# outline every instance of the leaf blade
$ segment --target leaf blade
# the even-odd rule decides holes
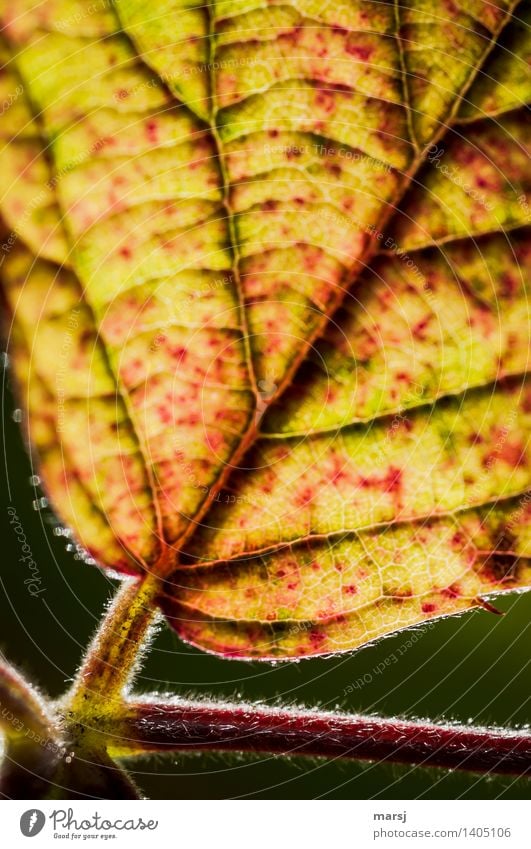
[[[160,600],[183,636],[217,651],[229,637],[243,656],[263,639],[256,627],[281,629],[282,592],[261,578],[287,547],[320,546],[344,535],[380,534],[398,559],[406,548],[413,564],[422,558],[414,545],[418,526],[432,522],[448,557],[447,524],[484,510],[486,519],[529,489],[528,295],[523,278],[529,201],[523,113],[510,111],[528,89],[518,82],[511,97],[498,88],[485,98],[490,67],[498,68],[503,86],[517,78],[504,52],[490,52],[499,36],[523,50],[522,32],[509,21],[513,3],[493,4],[479,22],[480,7],[455,8],[451,20],[434,4],[387,7],[361,1],[338,10],[317,8],[313,0],[265,9],[223,2],[191,15],[176,2],[144,6],[119,0],[118,9],[134,50],[111,9],[93,15],[86,36],[75,22],[76,4],[62,3],[63,24],[50,3],[37,7],[29,0],[20,19],[7,16],[9,38],[23,49],[16,59],[39,111],[59,180],[55,189],[65,218],[76,271],[148,481],[155,517],[146,522],[147,534],[160,542],[163,554],[143,558],[143,567],[171,570],[178,563],[176,588]],[[467,572],[467,592],[452,596],[450,574],[434,585],[428,566],[418,569],[411,603],[406,572],[385,601],[382,629],[363,626],[364,637],[431,618],[429,590],[449,593],[436,609],[445,614],[474,606],[483,592],[528,584],[527,554],[518,548],[522,561],[489,581],[487,567]],[[72,412],[70,454],[83,470],[84,446],[76,456],[75,434],[108,447],[112,438],[97,427],[116,416],[92,397],[88,429]],[[339,573],[331,559],[314,597],[306,585],[305,601],[318,628],[326,628],[326,587]],[[275,653],[321,653],[329,632],[313,642],[276,640]],[[361,644],[361,629],[337,625],[342,607],[331,616],[340,650]],[[189,52],[163,23],[181,10],[194,45]],[[476,556],[514,557],[489,537]],[[256,621],[248,592],[257,581],[265,607]],[[456,63],[442,63],[440,45],[460,49]],[[356,300],[330,321],[348,286]],[[301,371],[297,368],[327,324],[327,333]],[[389,303],[395,297],[404,312],[400,326]],[[238,643],[241,612],[249,632]],[[95,69],[96,85],[86,79],[86,64]],[[441,161],[433,158],[446,127]],[[213,602],[226,592],[222,616]],[[233,594],[233,569],[243,590]],[[477,540],[484,526],[470,522]],[[410,543],[396,541],[401,527]],[[475,120],[488,112],[500,120]],[[113,507],[117,492],[106,486]]]

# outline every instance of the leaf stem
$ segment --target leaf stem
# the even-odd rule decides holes
[[[159,590],[159,579],[153,575],[147,575],[143,578],[124,581],[108,609],[87,651],[71,688],[62,700],[62,707],[78,719],[86,714],[89,707],[94,701],[107,710],[115,710],[125,697],[124,692],[131,681],[149,642],[148,636],[156,615],[154,600]]]
[[[121,756],[154,752],[229,751],[368,760],[523,776],[531,772],[531,735],[515,730],[434,724],[424,722],[294,709],[274,709],[250,705],[184,701],[152,702],[142,700],[128,703],[125,713],[118,721],[121,726],[101,728],[115,738],[106,743],[116,756]]]

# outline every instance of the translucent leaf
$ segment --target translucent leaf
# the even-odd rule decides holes
[[[159,601],[179,635],[207,649],[239,657],[290,657],[351,649],[402,627],[487,604],[485,595],[530,586],[529,324],[529,140],[528,6],[507,2],[381,4],[356,0],[337,6],[302,0],[292,4],[220,1],[201,8],[177,1],[118,0],[112,8],[77,0],[1,3],[7,45],[16,56],[8,72],[21,81],[15,133],[0,114],[9,187],[0,206],[10,228],[19,203],[26,209],[28,182],[46,185],[40,225],[24,213],[2,267],[6,296],[14,319],[13,356],[46,486],[57,509],[100,565],[130,573],[155,572],[166,579]]]

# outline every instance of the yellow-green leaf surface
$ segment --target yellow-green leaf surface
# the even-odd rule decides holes
[[[0,208],[16,238],[5,242],[2,270],[13,330],[12,352],[47,490],[59,512],[100,565],[126,572],[154,571],[166,577],[159,601],[180,636],[210,650],[237,657],[292,657],[351,649],[402,627],[485,604],[485,595],[531,586],[529,425],[531,421],[529,269],[531,265],[529,137],[529,4],[352,1],[338,5],[222,0],[201,6],[174,0],[118,0],[112,5],[69,0],[19,0],[0,4],[7,49],[1,92],[19,91],[0,118],[6,180]]]
[[[67,244],[53,190],[53,176],[26,97],[21,79],[13,65],[7,46],[0,40],[0,145],[0,170],[3,176],[0,203],[4,220],[12,232],[2,247],[2,257],[21,237],[39,256],[63,263],[67,263]]]

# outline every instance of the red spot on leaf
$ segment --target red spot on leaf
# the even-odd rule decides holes
[[[351,41],[349,41],[346,46],[346,51],[349,55],[362,62],[367,62],[373,53],[373,48],[369,46],[362,46]]]
[[[506,442],[499,452],[500,459],[512,468],[516,468],[522,465],[525,460],[525,448],[520,442],[514,443]]]
[[[294,502],[298,507],[303,507],[310,503],[314,497],[315,494],[313,489],[310,487],[306,487],[295,497]]]
[[[441,590],[441,595],[447,598],[453,599],[457,598],[461,596],[461,590],[457,584],[453,584]]]
[[[157,414],[161,422],[165,424],[170,424],[172,421],[172,415],[171,410],[168,406],[164,405],[159,405],[156,409]]]
[[[181,362],[185,360],[187,356],[187,349],[182,346],[176,346],[171,348],[170,347],[170,352],[171,356]]]
[[[425,332],[428,325],[431,320],[432,316],[428,315],[415,324],[412,329],[413,335],[416,339],[422,340],[426,338],[426,334]]]
[[[145,124],[145,129],[146,135],[149,141],[154,143],[158,141],[158,126],[156,120],[150,120]]]

